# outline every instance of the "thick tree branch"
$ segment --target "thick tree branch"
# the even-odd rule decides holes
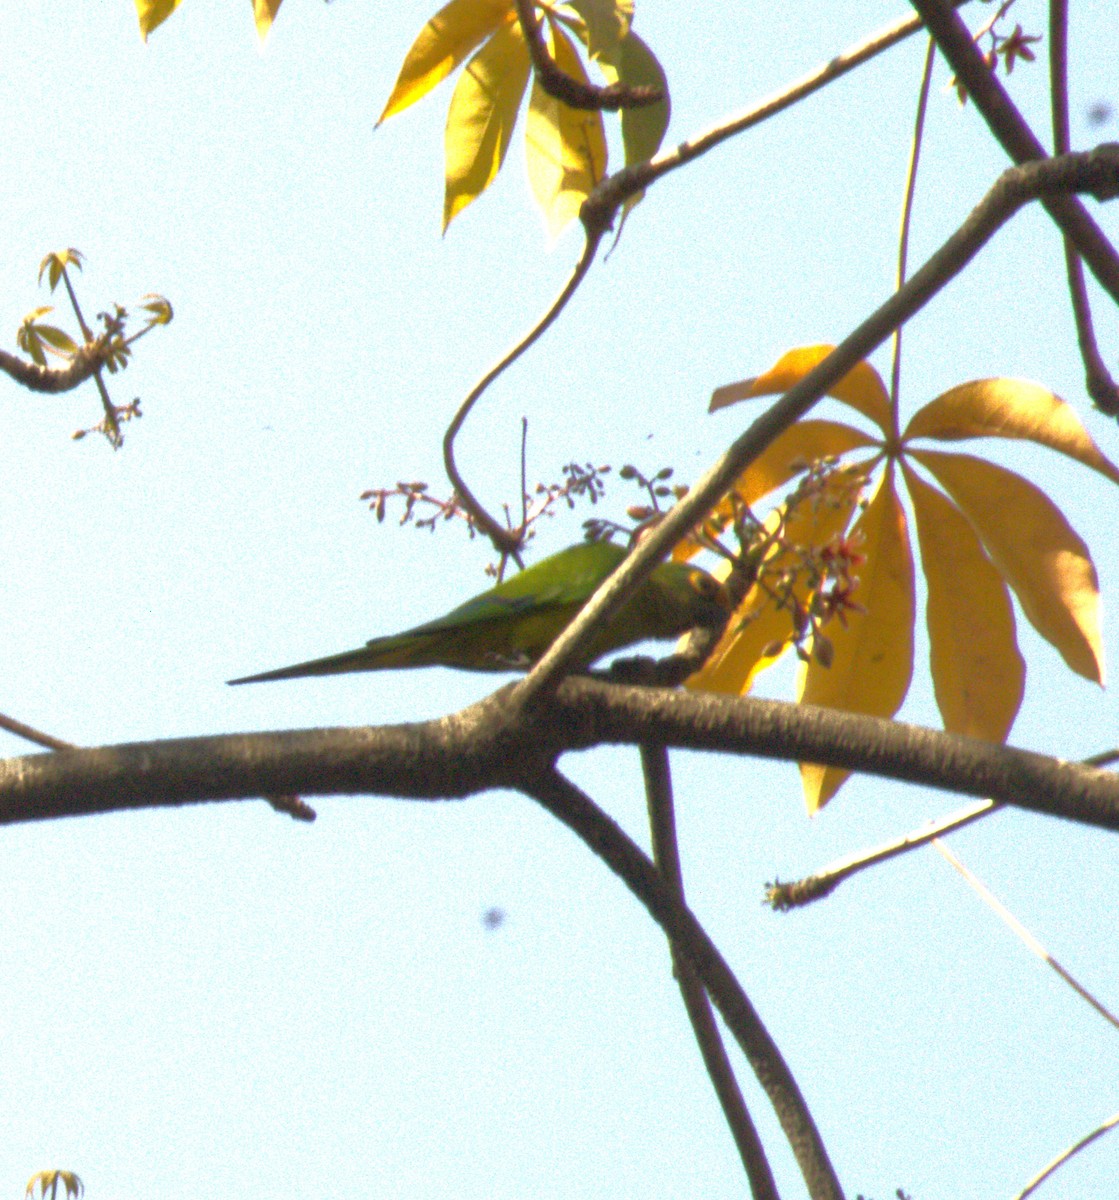
[[[1119,775],[1033,753],[896,722],[792,703],[613,685],[587,679],[569,679],[532,711],[519,708],[512,685],[453,715],[424,723],[203,737],[70,750],[0,761],[0,824],[115,811],[298,793],[305,795],[374,794],[426,800],[460,798],[493,788],[518,788],[525,772],[546,769],[561,753],[608,744],[658,743],[665,746],[824,764],[981,797],[1107,829],[1119,830]]]
[[[72,390],[96,375],[104,362],[103,347],[96,340],[78,350],[65,367],[49,367],[26,361],[0,348],[0,370],[28,389],[39,393],[56,394]]]

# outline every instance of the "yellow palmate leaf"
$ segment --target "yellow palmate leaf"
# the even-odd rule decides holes
[[[783,355],[773,367],[760,376],[718,388],[712,395],[709,411],[713,412],[743,400],[765,395],[785,393],[828,356],[834,348],[828,344],[796,348]],[[893,423],[888,394],[877,371],[865,361],[858,364],[839,381],[827,394],[851,406],[874,422],[888,435]]]
[[[829,457],[839,458],[853,451],[874,447],[878,444],[861,431],[842,423],[820,420],[806,419],[796,423],[785,430],[750,464],[739,478],[734,491],[739,500],[750,506],[784,484],[810,464]],[[733,520],[735,505],[729,496],[713,510],[712,517],[717,524],[724,528]],[[693,539],[685,539],[674,550],[673,557],[684,562],[704,548]]]
[[[445,134],[446,177],[445,183],[444,232],[452,219],[486,189],[499,171],[509,144],[530,71],[530,57],[520,26],[514,22],[502,25],[472,59],[459,79],[452,97]]]
[[[980,537],[990,558],[1017,596],[1028,619],[1043,637],[1055,646],[1071,669],[1094,682],[1104,682],[1098,580],[1089,550],[1053,502],[1039,488],[1013,472],[975,456],[909,449],[909,456],[929,470],[956,503]]]
[[[150,33],[167,19],[178,6],[181,0],[135,0],[141,35],[145,42]]]
[[[554,238],[576,216],[590,191],[606,174],[607,150],[602,118],[598,111],[573,109],[547,94],[537,80],[533,84],[526,125],[526,155],[528,174],[535,197],[545,215],[549,231]],[[556,64],[566,75],[585,83],[589,81],[575,48],[561,28],[549,21],[551,48]]]
[[[893,486],[893,471],[886,469],[873,498],[856,523],[851,538],[861,538],[867,559],[859,574],[859,585],[854,597],[866,611],[849,613],[845,622],[831,620],[825,632],[832,645],[831,665],[826,668],[814,659],[801,673],[798,698],[801,702],[882,717],[892,717],[905,698],[912,674],[914,606],[914,574],[904,512]],[[805,762],[799,766],[809,814],[816,812],[835,794],[850,772]]]
[[[408,52],[387,104],[379,119],[378,124],[419,100],[456,69],[482,42],[493,34],[503,22],[512,20],[513,0],[452,0],[428,21]]]
[[[1029,440],[1051,448],[1099,472],[1114,483],[1119,483],[1119,469],[1104,456],[1087,432],[1073,408],[1050,391],[1032,382],[1001,377],[969,382],[951,389],[935,399],[915,413],[904,434],[904,440],[923,437],[947,441],[987,436]]]
[[[262,41],[267,37],[282,1],[283,0],[253,0],[254,16],[258,37]]]
[[[686,682],[691,689],[738,695],[747,694],[758,674],[782,656],[792,642],[794,631],[791,609],[776,605],[770,590],[755,585],[747,594],[703,668]],[[838,477],[829,480],[828,495],[816,502],[804,499],[787,515],[783,506],[771,513],[764,523],[770,534],[783,526],[783,538],[766,557],[760,570],[765,579],[777,578],[787,571],[794,576],[791,598],[807,609],[811,588],[796,567],[805,548],[823,548],[846,529],[857,503],[858,489]],[[722,580],[728,576],[732,565],[724,561],[713,573]]]
[[[1005,740],[1022,702],[1026,666],[1018,649],[1013,608],[1007,586],[982,547],[970,523],[944,495],[920,479],[903,461],[903,470],[912,501],[928,594],[927,607],[931,671],[938,705],[947,731],[1000,743]]]

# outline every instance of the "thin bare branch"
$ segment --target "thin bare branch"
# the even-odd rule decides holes
[[[975,45],[967,27],[948,0],[910,0],[951,67],[958,81],[963,84],[994,135],[1011,159],[1019,165],[1047,158],[1044,149]],[[1062,231],[1073,243],[1104,289],[1119,303],[1119,255],[1081,203],[1071,195],[1054,192],[1041,197],[1044,207]]]
[[[1100,410],[1112,416],[1119,416],[1119,387],[1110,374],[1099,350],[1094,330],[1082,263],[1073,243],[1067,238],[1063,241],[1071,304],[1084,368],[1086,392]],[[1070,148],[1068,89],[1068,7],[1067,0],[1050,0],[1050,83],[1054,154],[1065,154]]]
[[[766,890],[766,901],[776,910],[785,911],[806,905],[827,896],[841,883],[861,871],[928,844],[938,837],[958,830],[1003,807],[990,800],[982,800],[922,828],[867,851],[860,851],[833,862],[821,870],[794,882],[770,884]]]
[[[571,830],[622,879],[664,931],[675,949],[685,956],[723,1016],[775,1110],[813,1200],[842,1200],[843,1193],[821,1138],[797,1084],[779,1051],[734,973],[696,918],[664,881],[654,865],[614,821],[562,774],[553,771],[522,780],[522,789]]]
[[[1025,1186],[1012,1200],[1025,1200],[1058,1169],[1089,1145],[1119,1124],[1119,1113],[1116,1113],[1102,1123],[1094,1130],[1061,1153]]]
[[[935,43],[930,37],[923,68],[906,182],[899,238],[897,285],[899,289],[905,282],[907,271],[909,239],[916,188],[916,181],[925,124],[929,92],[936,49]],[[892,361],[890,398],[892,415],[892,433],[897,436],[901,370],[901,351],[903,327],[899,326],[894,334]]]
[[[683,166],[725,142],[787,109],[920,30],[924,26],[919,17],[907,17],[886,27],[850,49],[841,53],[791,85],[681,143],[672,150],[662,152],[646,163],[635,164],[611,175],[597,186],[584,204],[583,222],[590,221],[592,228],[608,228],[618,208],[660,178]]]
[[[965,864],[937,838],[933,843],[934,848],[967,882],[976,893],[1000,918],[1015,934],[1032,953],[1044,962],[1078,995],[1115,1028],[1119,1030],[1119,1019],[1063,966]]]
[[[836,861],[821,870],[794,882],[768,885],[766,900],[776,910],[783,911],[808,904],[829,894],[842,882],[865,869],[924,846],[940,837],[945,836],[997,811],[1005,806],[989,799],[985,799],[869,851],[860,851]],[[1119,759],[1119,751],[1109,750],[1082,760],[1084,766],[1104,768]]]
[[[754,1200],[779,1200],[779,1194],[761,1142],[744,1100],[716,1023],[706,991],[687,958],[670,942],[674,972],[700,1051],[747,1175]],[[682,907],[686,903],[677,836],[672,785],[668,752],[664,747],[646,744],[640,748],[649,815],[654,862],[668,889]]]

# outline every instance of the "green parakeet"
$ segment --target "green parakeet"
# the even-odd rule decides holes
[[[526,670],[539,659],[605,579],[626,558],[626,550],[610,542],[577,544],[533,565],[437,619],[396,635],[373,639],[360,649],[229,681],[234,684],[383,669],[441,666],[480,671]],[[728,615],[725,590],[712,576],[694,566],[672,562],[661,564],[599,635],[592,646],[593,658],[642,641],[674,638],[692,628],[721,622]]]

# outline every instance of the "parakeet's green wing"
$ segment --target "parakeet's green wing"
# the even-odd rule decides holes
[[[540,657],[627,553],[622,547],[602,542],[580,544],[566,549],[530,567],[439,618],[396,635],[374,639],[360,649],[232,681],[239,683],[368,670],[441,665],[470,670],[505,671],[527,668]],[[718,612],[718,583],[697,568],[671,563],[661,565],[600,635],[593,647],[593,657],[646,639],[672,637],[690,627],[711,621]]]

